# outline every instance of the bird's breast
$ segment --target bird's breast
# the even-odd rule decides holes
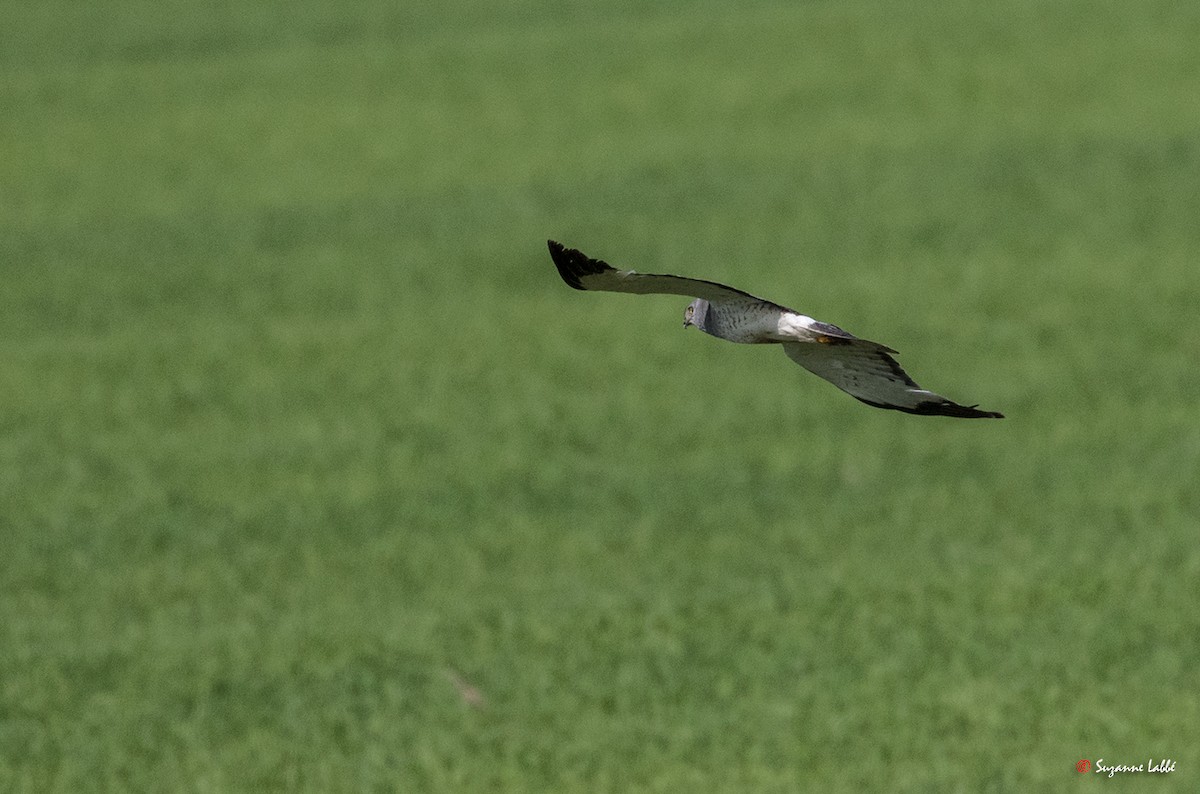
[[[780,342],[779,329],[780,320],[777,312],[765,312],[757,307],[751,306],[744,307],[733,304],[709,307],[705,330],[709,333],[732,342],[750,344]]]

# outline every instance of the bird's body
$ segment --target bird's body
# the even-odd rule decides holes
[[[962,405],[919,387],[890,355],[896,352],[887,346],[857,337],[832,324],[824,323],[788,308],[716,282],[669,275],[642,274],[617,269],[553,241],[548,241],[550,253],[563,280],[574,289],[651,294],[671,294],[695,297],[685,310],[684,323],[727,341],[746,344],[778,343],[790,359],[868,405],[916,414],[943,415],[964,418],[1002,418],[1002,414]]]
[[[749,344],[761,344],[795,342],[818,342],[823,336],[828,340],[842,337],[847,334],[839,328],[817,321],[810,317],[788,310],[773,314],[755,311],[750,301],[742,302],[707,303],[705,314],[708,321],[706,325],[693,324],[705,332],[731,342]]]
[[[749,301],[730,301],[716,304],[708,303],[705,314],[706,324],[689,323],[712,335],[732,342],[746,344],[758,344],[782,342],[796,332],[791,325],[791,318],[800,316],[786,313],[775,316],[753,311]]]

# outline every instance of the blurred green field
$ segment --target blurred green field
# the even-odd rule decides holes
[[[1124,778],[1158,792],[1200,784],[1200,137],[1200,5],[1162,0],[948,2],[442,2],[74,3],[14,0],[0,35],[0,791],[1061,791],[1122,784],[1073,771],[1079,758],[1126,764],[1173,757],[1177,772]],[[561,283],[544,249],[550,236],[621,266],[723,280],[901,349],[901,361],[925,387],[1009,415],[1003,422],[965,422],[872,410],[799,369],[774,348],[733,346],[679,327],[685,299],[578,294]]]

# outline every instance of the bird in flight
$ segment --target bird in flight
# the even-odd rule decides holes
[[[737,343],[778,343],[791,360],[870,406],[922,415],[938,415],[962,418],[1003,418],[1003,414],[959,404],[915,384],[892,356],[896,351],[884,345],[857,337],[832,324],[824,323],[790,309],[716,282],[670,275],[645,274],[615,268],[550,239],[547,246],[562,279],[573,289],[646,294],[670,294],[696,298],[684,310],[684,327],[694,326],[711,335]]]

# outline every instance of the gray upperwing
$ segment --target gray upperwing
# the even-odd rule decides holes
[[[856,340],[842,344],[783,343],[784,351],[790,359],[863,402],[875,407],[927,415],[943,415],[962,418],[1003,418],[1001,413],[979,410],[974,406],[960,405],[942,396],[922,388],[912,380],[883,346],[864,340]]]
[[[742,302],[749,299],[782,311],[793,311],[787,308],[737,289],[715,282],[672,275],[646,274],[616,269],[601,260],[591,258],[576,249],[568,248],[550,239],[547,246],[562,279],[574,289],[644,294],[670,294],[704,299],[713,302],[737,301]]]

